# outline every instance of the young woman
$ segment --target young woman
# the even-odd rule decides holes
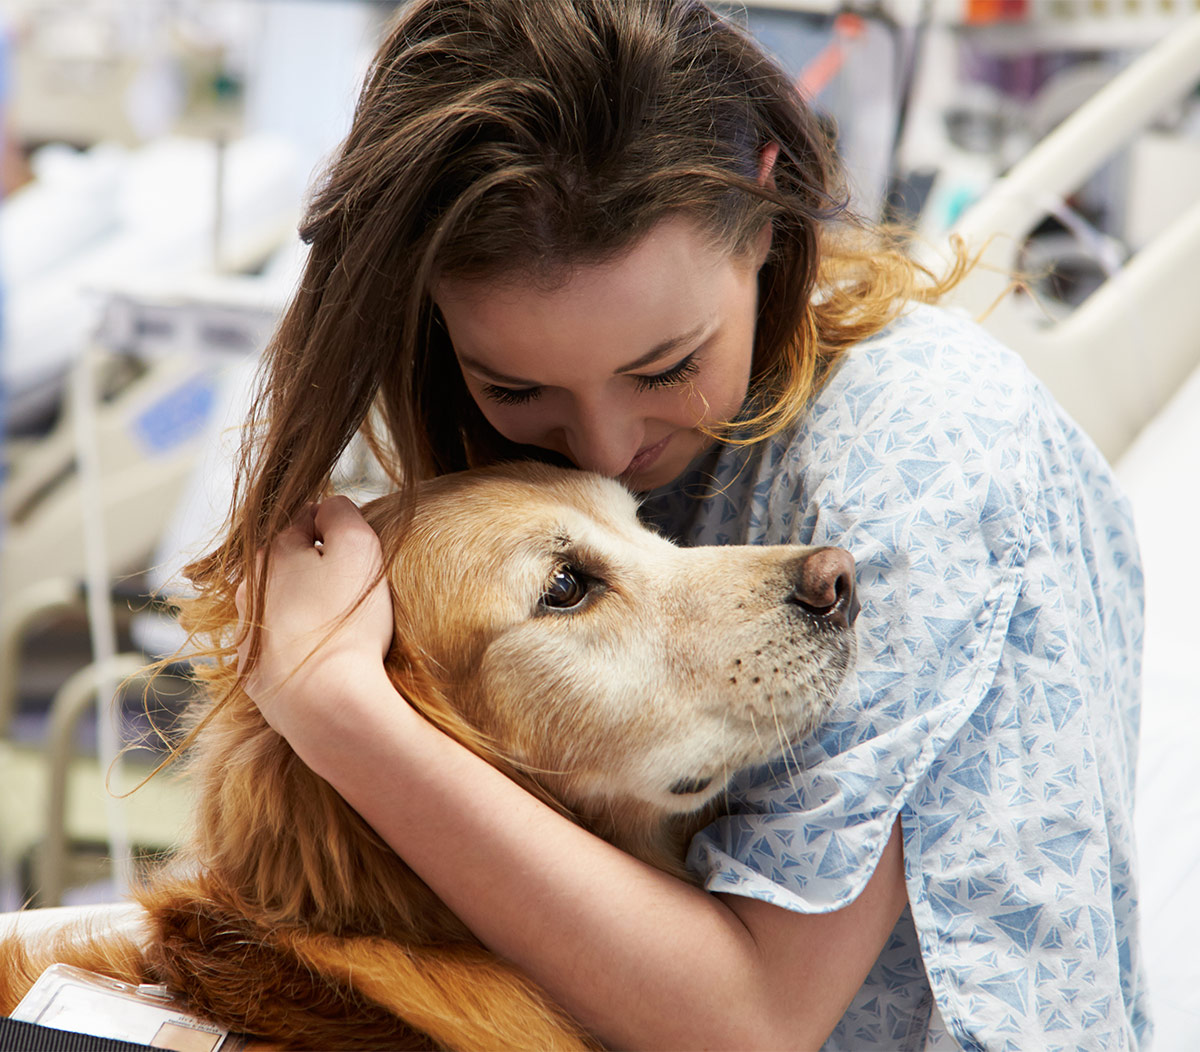
[[[605,1043],[618,1047],[1044,1048],[1137,1046],[1147,1027],[1139,975],[1130,819],[1138,692],[1140,577],[1128,513],[1101,458],[1015,358],[971,324],[927,304],[942,292],[885,238],[850,220],[823,132],[784,77],[742,33],[694,0],[414,0],[378,54],[345,144],[316,195],[301,233],[312,245],[306,276],[273,341],[229,541],[191,571],[209,601],[238,605],[251,630],[239,648],[247,687],[270,722],[495,951],[515,961]],[[734,812],[696,837],[689,859],[706,891],[651,870],[561,818],[417,716],[382,674],[392,627],[376,538],[344,497],[316,504],[347,441],[363,428],[397,484],[516,456],[535,456],[618,477],[646,496],[645,515],[683,543],[840,543],[857,557],[862,603],[857,680],[791,767],[743,773],[733,785]]]

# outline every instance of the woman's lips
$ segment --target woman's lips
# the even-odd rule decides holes
[[[658,442],[639,451],[622,474],[622,477],[629,477],[650,467],[658,458],[670,441],[671,436],[669,435]]]

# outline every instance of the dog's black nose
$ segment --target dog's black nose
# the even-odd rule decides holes
[[[853,624],[860,608],[855,593],[855,562],[849,552],[835,547],[817,548],[802,559],[796,575],[791,600],[812,616],[837,627],[846,628]]]

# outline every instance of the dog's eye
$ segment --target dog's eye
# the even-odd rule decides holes
[[[556,609],[569,609],[579,605],[587,595],[587,587],[585,579],[570,567],[562,567],[553,574],[539,601],[541,606]]]

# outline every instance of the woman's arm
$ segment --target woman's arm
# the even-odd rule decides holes
[[[574,825],[425,721],[396,694],[382,668],[380,639],[391,633],[376,603],[369,599],[281,691],[270,684],[301,644],[309,647],[331,610],[343,609],[358,596],[364,570],[378,564],[378,542],[348,502],[325,502],[311,523],[290,530],[273,551],[263,661],[251,689],[269,719],[316,772],[327,779],[493,951],[515,962],[604,1042],[619,1048],[816,1048],[831,1031],[876,959],[906,902],[899,833],[894,831],[873,878],[857,901],[833,914],[803,915],[739,896],[714,896],[660,872]],[[321,553],[312,547],[313,536],[325,538]]]

